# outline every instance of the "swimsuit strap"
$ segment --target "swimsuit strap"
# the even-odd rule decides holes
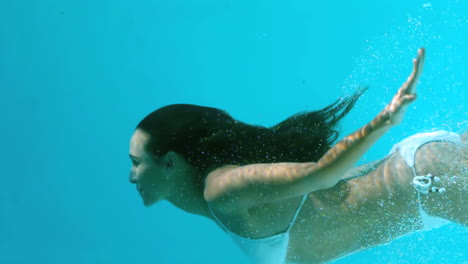
[[[303,196],[299,206],[298,207],[285,232],[281,232],[284,233],[288,233],[294,224],[301,210],[301,209],[308,197],[308,194],[303,195]],[[211,214],[214,218],[217,221],[215,221],[224,231],[232,234],[237,235],[224,225],[222,222],[215,214],[211,209],[209,205],[208,206],[209,210],[210,209]]]
[[[286,231],[286,233],[288,233],[294,224],[304,204],[308,197],[308,194],[307,194],[303,195],[303,196],[300,204],[296,210],[296,211]]]

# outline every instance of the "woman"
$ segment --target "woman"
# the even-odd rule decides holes
[[[251,126],[232,119],[228,114],[217,109],[190,105],[172,105],[156,110],[140,122],[131,138],[130,155],[133,164],[130,175],[130,182],[135,183],[146,207],[165,199],[186,212],[207,217],[215,222],[229,234],[256,263],[323,263],[363,249],[382,244],[408,233],[428,227],[426,222],[434,216],[468,226],[468,208],[462,197],[466,197],[468,180],[466,175],[467,159],[466,135],[462,138],[454,133],[444,132],[417,135],[402,142],[384,159],[356,168],[351,168],[369,148],[391,127],[400,123],[409,104],[415,100],[415,89],[424,61],[424,50],[420,48],[412,73],[387,107],[368,124],[330,148],[337,135],[334,126],[352,107],[362,91],[319,111],[296,115],[271,128]]]

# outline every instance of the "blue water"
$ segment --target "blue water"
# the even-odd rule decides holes
[[[128,183],[128,144],[134,125],[153,109],[172,103],[190,103],[222,108],[238,119],[255,124],[272,125],[297,112],[321,108],[360,85],[369,85],[369,89],[340,127],[343,135],[366,123],[383,107],[411,71],[411,60],[420,46],[427,47],[427,63],[419,88],[419,97],[402,124],[391,131],[362,159],[361,163],[383,157],[393,144],[414,133],[436,129],[448,129],[456,132],[467,131],[468,1],[406,1],[388,0],[324,1],[224,0],[185,1],[181,0],[110,1],[4,0],[0,2],[0,99],[2,152],[0,161],[2,166],[0,189],[0,263],[114,263],[245,263],[246,259],[216,225],[204,219],[181,212],[164,202],[147,209],[143,206],[133,186]],[[340,260],[335,263],[468,263],[468,229],[453,224],[433,231],[413,234],[376,248],[361,252]]]

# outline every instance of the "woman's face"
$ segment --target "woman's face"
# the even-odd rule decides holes
[[[130,151],[129,155],[132,162],[132,167],[130,173],[130,182],[136,185],[138,191],[143,200],[145,206],[149,206],[158,202],[166,197],[168,190],[167,178],[166,174],[168,173],[166,166],[163,166],[153,154],[146,151],[145,146],[149,143],[150,135],[141,130],[137,129],[131,138],[130,143]]]

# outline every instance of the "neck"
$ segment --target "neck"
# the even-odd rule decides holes
[[[188,166],[181,169],[177,172],[180,175],[184,175],[184,177],[177,177],[181,180],[174,182],[175,184],[172,190],[179,190],[173,193],[167,200],[175,206],[180,209],[186,212],[206,217],[211,219],[211,214],[209,211],[208,205],[204,197],[204,187],[201,178],[202,177],[200,172],[190,166]]]

